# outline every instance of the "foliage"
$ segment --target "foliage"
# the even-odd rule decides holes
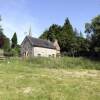
[[[4,43],[4,39],[5,37],[3,33],[3,30],[0,24],[0,48],[3,48]],[[1,20],[1,15],[0,17],[0,22]]]
[[[72,26],[70,23],[69,19],[67,18],[65,21],[65,22],[62,28],[61,35],[61,45],[62,49],[61,47],[62,51],[68,52],[71,51],[72,47],[72,46],[74,42],[73,39],[74,41],[74,36],[73,32],[74,34]]]
[[[10,42],[9,38],[6,38],[4,41],[4,46],[3,47],[4,51],[8,51],[10,48]]]
[[[11,52],[12,56],[19,56],[20,54],[20,47],[17,43],[17,36],[16,32],[15,32],[11,40],[12,40],[12,45],[11,46],[12,48],[10,52]]]
[[[11,40],[12,42],[12,46],[10,47],[15,48],[17,45],[17,36],[16,32],[15,32]]]
[[[38,38],[43,39],[48,39],[48,30],[45,30],[41,36]]]
[[[48,39],[53,42],[54,42],[55,39],[57,39],[61,48],[62,53],[64,51],[68,52],[66,51],[70,51],[71,47],[71,43],[73,43],[73,35],[74,37],[72,25],[70,23],[68,17],[65,21],[64,25],[62,27],[58,25],[54,24],[49,27],[49,29],[44,32],[40,37],[40,38],[45,39],[47,39],[48,41]]]
[[[84,38],[84,37],[82,33],[83,32],[78,32],[77,28],[76,30],[76,27],[74,31],[73,28],[68,18],[65,21],[64,25],[62,26],[61,26],[54,24],[49,27],[49,29],[44,32],[40,37],[41,38],[45,39],[49,40],[48,39],[53,42],[55,38],[56,39],[57,39],[61,49],[61,53],[65,55],[71,56],[75,57],[73,56],[85,56],[89,57],[87,56],[96,57],[100,57],[100,15],[96,16],[96,17],[92,19],[91,23],[87,23],[85,24],[85,28],[86,38]]]
[[[46,39],[52,41],[53,43],[55,39],[58,39],[59,41],[59,37],[61,30],[61,26],[57,25],[58,24],[54,24],[50,26],[48,30],[44,31],[42,35],[39,37],[42,39]]]
[[[86,44],[86,40],[83,36],[81,32],[79,33],[75,27],[75,30],[73,30],[73,28],[68,18],[65,20],[65,22],[63,26],[61,26],[54,24],[49,27],[49,29],[44,32],[40,37],[40,38],[49,40],[53,42],[54,42],[55,39],[57,39],[61,49],[61,53],[64,55],[73,56],[82,56],[83,54],[86,55],[86,53],[85,53],[88,47],[85,46],[87,46]]]
[[[8,38],[4,35],[2,27],[0,25],[0,48],[6,50],[8,50],[10,47],[10,42],[9,38]],[[1,22],[1,18],[0,16],[0,20]]]
[[[92,56],[97,56],[97,54],[100,58],[100,48],[99,50],[100,46],[100,15],[96,16],[96,17],[92,19],[91,23],[86,23],[85,28],[86,28],[85,32],[86,32],[88,37],[88,41],[90,41],[90,49],[92,53]]]
[[[11,55],[14,56],[18,56],[16,57],[20,56],[20,47],[18,46],[15,47],[17,48],[12,48],[10,51]],[[8,53],[9,53],[9,52],[8,51]]]
[[[20,53],[20,46],[19,45],[17,45],[17,34],[15,32],[11,40],[12,40],[12,45],[10,44],[10,41],[9,38],[8,38],[4,35],[2,27],[0,26],[0,47],[1,49],[4,49],[4,54],[5,56],[9,57],[9,56],[19,56]],[[0,21],[1,21],[1,17],[0,17]],[[10,47],[10,45],[12,46]],[[12,47],[12,48],[11,48]]]

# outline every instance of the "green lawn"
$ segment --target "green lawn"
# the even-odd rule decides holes
[[[35,58],[31,60],[13,59],[12,59],[0,62],[0,100],[100,100],[100,70],[96,70],[96,69],[100,69],[100,64],[99,62],[91,61],[87,59],[81,58],[71,58],[65,57],[67,58],[56,58],[58,59],[52,58],[39,58],[41,59]]]

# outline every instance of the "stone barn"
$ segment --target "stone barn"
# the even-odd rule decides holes
[[[29,36],[26,36],[21,45],[21,53],[22,57],[35,57],[33,56],[38,57],[38,56],[45,57],[55,57],[60,55],[60,48],[58,43],[56,39],[54,43],[53,43],[47,40],[40,39],[32,37],[33,36],[27,35]]]

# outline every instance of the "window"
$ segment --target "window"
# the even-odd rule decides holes
[[[48,56],[51,57],[51,55]]]
[[[41,55],[42,54],[38,54],[39,58]]]
[[[52,57],[55,57],[55,54],[52,54]]]

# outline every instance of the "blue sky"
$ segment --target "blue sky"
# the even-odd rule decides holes
[[[46,30],[50,25],[54,23],[56,24],[63,25],[65,19],[68,17],[70,21],[74,28],[76,27],[78,30],[84,32],[84,25],[87,21],[88,22],[94,17],[100,14],[100,0],[0,0],[0,14],[2,17],[2,23],[1,23],[4,30],[4,32],[10,39],[15,31],[16,33],[17,31],[19,45],[27,34],[28,36],[28,33],[30,25],[31,25],[32,31],[32,35],[35,37],[41,36],[39,35],[42,34],[44,30]]]

